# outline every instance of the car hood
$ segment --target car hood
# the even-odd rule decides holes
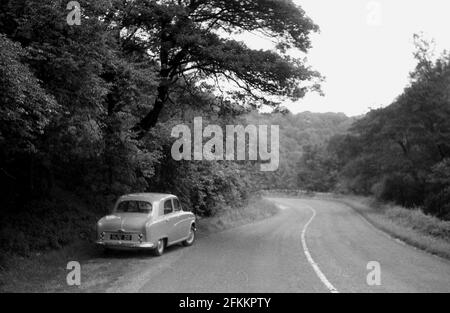
[[[111,232],[116,232],[120,231],[129,232],[141,232],[145,229],[145,225],[151,218],[147,214],[137,213],[116,213],[104,217],[98,222],[98,227],[100,231]]]

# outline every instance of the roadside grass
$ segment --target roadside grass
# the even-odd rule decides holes
[[[66,267],[68,260],[80,261],[95,256],[96,251],[93,242],[95,235],[95,223],[102,214],[101,210],[92,210],[94,206],[81,201],[73,194],[56,189],[52,199],[47,199],[37,202],[31,203],[23,210],[14,214],[4,214],[0,218],[1,223],[0,236],[0,292],[45,292],[50,291],[49,286],[57,286],[56,283],[49,284],[54,278],[58,282],[65,282]]]
[[[377,228],[387,233],[394,238],[398,239],[410,245],[433,254],[450,260],[450,222],[440,220],[437,218],[423,213],[419,208],[415,209],[407,209],[397,205],[380,203],[371,198],[352,196],[326,196],[316,195],[315,198],[325,199],[329,199],[340,202],[349,206],[359,213]]]
[[[84,262],[82,261],[101,256],[102,252],[97,249],[94,244],[84,241],[79,241],[58,250],[54,250],[37,253],[33,253],[25,257],[11,254],[3,255],[3,260],[0,272],[0,292],[50,292],[67,289],[65,277],[68,272],[66,268],[68,262],[73,261]]]
[[[92,241],[95,237],[95,226],[98,219],[104,214],[104,210],[99,210],[94,204],[84,202],[74,195],[64,191],[60,190],[54,192],[52,199],[44,199],[28,203],[26,207],[16,212],[2,212],[0,219],[0,251],[8,253],[13,253],[25,257],[32,255],[39,252],[58,250],[70,245],[79,241]],[[0,267],[2,264],[0,259]]]
[[[272,202],[260,197],[252,197],[248,202],[248,204],[240,208],[224,208],[220,213],[213,217],[200,219],[198,223],[199,232],[209,233],[213,233],[240,226],[270,217],[276,214],[280,210]]]

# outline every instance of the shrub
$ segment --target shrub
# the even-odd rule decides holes
[[[428,195],[425,201],[424,208],[425,212],[439,217],[445,220],[450,220],[450,186],[440,191],[434,192]]]
[[[423,203],[424,191],[423,185],[415,179],[410,174],[404,173],[395,173],[384,177],[382,181],[376,184],[372,189],[379,200],[387,201],[391,201],[395,203],[409,208],[421,205]]]
[[[427,176],[428,186],[428,194],[425,200],[424,209],[425,212],[435,215],[446,220],[450,220],[450,159],[448,158],[437,164],[432,168],[431,173]]]
[[[0,218],[0,251],[11,252],[26,256],[35,251],[41,250],[58,249],[74,242],[79,239],[86,239],[94,237],[95,224],[97,219],[96,215],[85,208],[78,205],[71,204],[69,199],[54,199],[50,200],[35,201],[30,203],[22,210],[18,212],[9,212]]]

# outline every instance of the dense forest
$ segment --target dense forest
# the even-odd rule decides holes
[[[299,184],[300,188],[318,191],[334,191],[375,196],[380,200],[392,202],[410,208],[421,207],[425,212],[446,220],[450,220],[450,55],[446,52],[435,58],[431,43],[424,40],[419,36],[415,36],[417,67],[411,74],[410,83],[392,104],[385,108],[373,110],[353,123],[347,133],[334,136],[325,144],[307,146],[300,160]]]
[[[311,147],[315,147],[323,146],[333,135],[345,134],[352,124],[357,119],[348,117],[342,113],[315,113],[307,112],[296,114],[295,115],[288,112],[282,113],[262,114],[254,112],[245,116],[246,122],[250,124],[275,125],[279,125],[280,129],[280,162],[278,170],[274,172],[254,172],[252,176],[252,182],[260,189],[289,189],[293,190],[300,189],[309,189],[299,182],[299,177],[303,177],[303,167],[299,163],[303,154]],[[319,191],[327,187],[322,179],[319,184],[322,185],[314,190]],[[320,173],[328,177],[332,177],[333,173]]]

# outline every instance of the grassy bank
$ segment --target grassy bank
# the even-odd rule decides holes
[[[280,210],[273,203],[260,197],[254,197],[249,200],[247,205],[240,208],[224,208],[220,213],[213,217],[201,219],[198,224],[200,231],[209,233],[221,231],[243,225],[275,215]]]
[[[75,260],[81,263],[97,258],[104,257],[103,252],[96,247],[91,240],[81,239],[55,250],[27,251],[27,255],[20,254],[4,253],[1,254],[0,273],[0,292],[37,292],[70,291],[65,284],[66,266],[69,261]],[[269,217],[275,214],[279,211],[272,203],[259,197],[252,197],[246,205],[239,208],[223,208],[218,215],[210,218],[199,219],[198,223],[199,231],[203,234],[207,234],[231,228]],[[82,229],[87,229],[92,226],[91,219],[88,219]],[[116,268],[118,271],[127,269]]]
[[[399,239],[408,244],[444,258],[450,259],[450,222],[439,220],[439,219],[425,214],[419,209],[407,209],[396,205],[379,203],[370,198],[360,197],[334,196],[334,197],[317,195],[316,198],[326,198],[341,202],[349,206],[366,218],[371,224],[395,238]]]
[[[75,260],[80,262],[97,257],[102,256],[102,252],[92,243],[81,240],[57,250],[32,253],[26,257],[15,254],[5,254],[0,271],[0,292],[50,292],[60,289],[64,287],[67,262]]]

